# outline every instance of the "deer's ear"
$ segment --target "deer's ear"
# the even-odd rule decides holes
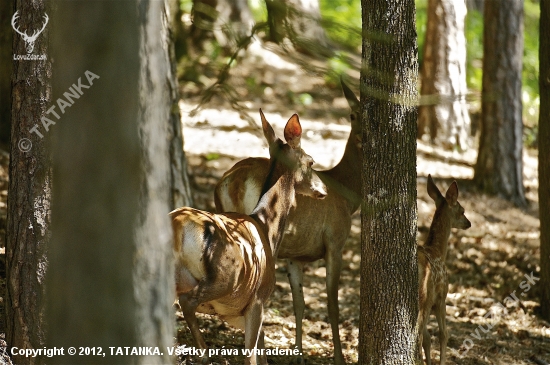
[[[428,178],[427,189],[429,196],[433,199],[437,206],[440,202],[443,198],[443,197],[441,193],[435,184],[430,174],[429,173]]]
[[[360,107],[360,103],[357,97],[353,91],[345,84],[342,78],[342,76],[340,79],[342,88],[345,98],[346,98],[351,109],[357,109]]]
[[[458,195],[458,187],[456,181],[453,181],[453,182],[449,187],[446,193],[445,197],[449,205],[454,205],[457,203]]]
[[[277,139],[277,138],[274,131],[272,127],[265,117],[261,109],[259,110],[260,114],[262,123],[262,127],[264,135],[269,145],[273,144]]]
[[[285,139],[290,147],[294,149],[299,148],[301,139],[302,129],[300,124],[298,115],[294,113],[288,121],[285,127],[284,131],[284,135]]]

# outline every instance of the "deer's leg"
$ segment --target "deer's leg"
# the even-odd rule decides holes
[[[422,342],[422,346],[425,354],[426,360],[427,365],[431,365],[431,358],[430,354],[431,348],[431,338],[426,325],[424,328],[422,335],[423,338]],[[422,356],[420,353],[420,357],[422,358]]]
[[[258,343],[257,348],[260,349],[265,350],[265,339],[264,341],[265,335],[263,329],[261,329],[258,340]],[[265,351],[260,355],[258,356],[258,360],[261,365],[268,365],[267,358]]]
[[[255,351],[257,348],[258,341],[262,325],[263,317],[263,305],[258,299],[254,299],[245,310],[244,318],[245,320],[245,349],[252,351],[251,356],[245,358],[245,365],[257,365],[257,357]]]
[[[203,279],[190,291],[179,295],[179,302],[182,312],[194,339],[195,343],[200,349],[207,350],[207,346],[201,333],[199,328],[198,321],[195,314],[197,308],[200,304],[208,302],[224,295],[227,289],[222,291],[220,286],[215,283],[209,283]],[[202,359],[203,364],[209,363],[207,351]]]
[[[201,333],[199,328],[198,321],[195,314],[199,303],[192,295],[195,291],[196,288],[190,292],[185,293],[179,296],[179,303],[186,322],[190,330],[196,345],[201,349],[207,349],[207,346]],[[208,358],[206,354],[202,360],[203,365],[204,364],[208,363]]]
[[[302,344],[302,324],[305,307],[303,288],[303,272],[304,262],[288,260],[287,268],[288,272],[288,276],[291,287],[293,303],[293,307],[296,320],[296,334],[295,347],[298,349],[300,353],[303,353]],[[303,356],[299,355],[296,359],[292,360],[294,364],[303,364]]]
[[[427,322],[429,318],[430,313],[430,309],[428,308],[428,304],[422,299],[426,297],[420,296],[419,305],[419,311],[417,321],[418,330],[417,343],[417,349],[418,353],[417,362],[419,364],[424,364],[422,353],[423,348],[427,364],[431,364],[430,351],[431,339],[427,330]]]
[[[445,302],[446,294],[442,299],[438,301],[438,304],[436,310],[436,316],[438,324],[439,330],[440,354],[440,364],[444,365],[446,360],[446,349],[448,337],[446,326],[446,306]]]
[[[334,349],[334,361],[335,365],[344,365],[345,362],[342,351],[342,347],[339,334],[339,317],[338,294],[338,288],[342,265],[342,256],[340,251],[335,252],[327,250],[325,258],[326,264],[326,284],[327,288],[328,310],[329,320],[332,330]]]

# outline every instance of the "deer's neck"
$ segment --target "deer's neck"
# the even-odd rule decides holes
[[[448,245],[448,241],[450,236],[451,230],[451,223],[449,219],[445,217],[444,209],[437,209],[434,215],[433,219],[425,245],[426,247],[430,247],[436,250],[440,257],[445,260],[447,252]]]
[[[268,239],[273,257],[276,258],[282,239],[287,219],[295,197],[295,190],[291,174],[282,174],[277,177],[270,172],[264,188],[265,193],[261,197],[256,207],[250,215],[257,221],[264,231]]]
[[[353,135],[350,134],[346,146],[344,154],[340,162],[331,169],[326,171],[321,174],[319,176],[326,179],[325,183],[331,188],[334,189],[350,203],[350,208],[353,212],[359,208],[361,197],[361,159],[360,152],[353,143],[358,143],[355,139]]]

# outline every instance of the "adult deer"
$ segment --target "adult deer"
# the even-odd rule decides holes
[[[431,342],[430,335],[427,329],[427,323],[431,313],[435,314],[439,329],[440,355],[440,364],[445,364],[446,356],[447,333],[446,326],[446,306],[445,302],[448,290],[448,276],[445,263],[449,238],[452,228],[467,229],[471,227],[471,223],[464,214],[464,209],[458,201],[458,187],[455,181],[450,185],[444,198],[429,174],[427,186],[428,194],[435,201],[436,209],[430,229],[424,246],[418,246],[419,307],[418,322],[418,354],[422,357],[421,348],[424,349],[427,364],[431,365],[430,348]]]
[[[325,198],[327,188],[312,171],[313,159],[300,148],[302,130],[296,113],[289,119],[284,130],[286,145],[277,137],[260,109],[264,137],[268,142],[270,155],[268,173],[261,189],[261,197],[250,215],[235,213],[225,213],[215,214],[187,207],[177,209],[171,212],[176,258],[176,289],[182,311],[198,347],[203,350],[207,348],[199,329],[195,312],[215,314],[229,323],[245,331],[246,364],[257,364],[256,347],[264,348],[262,325],[263,306],[275,287],[275,261],[289,212],[295,200],[295,193],[302,194],[318,199]],[[261,364],[268,364],[264,355],[259,357]],[[203,363],[209,359],[203,356]]]
[[[351,131],[341,161],[332,169],[316,173],[328,187],[327,197],[323,200],[316,200],[308,197],[298,196],[289,216],[284,238],[277,258],[288,259],[288,275],[292,291],[293,303],[296,320],[296,346],[302,354],[302,323],[305,306],[303,290],[303,264],[324,258],[326,262],[326,280],[329,318],[332,331],[334,347],[334,361],[336,365],[345,364],[339,334],[338,286],[342,265],[342,250],[351,228],[351,215],[359,208],[361,189],[361,127],[358,119],[360,104],[353,92],[342,82],[344,94],[351,108]],[[267,174],[269,163],[266,158],[249,158],[239,162],[224,174],[215,189],[215,202],[217,211],[250,213],[260,193],[261,183]],[[301,356],[295,359],[297,364],[303,361]]]

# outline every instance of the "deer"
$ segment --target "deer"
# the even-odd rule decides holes
[[[349,87],[342,81],[342,88],[351,110],[351,130],[342,159],[337,165],[327,171],[314,171],[328,187],[327,196],[322,200],[317,200],[307,196],[298,196],[289,216],[283,240],[278,257],[288,260],[287,270],[292,294],[296,325],[295,347],[303,355],[302,342],[302,324],[305,307],[303,288],[303,271],[304,265],[324,258],[326,263],[326,281],[328,305],[328,314],[332,332],[334,348],[334,364],[345,365],[339,333],[338,287],[342,266],[342,251],[351,228],[351,216],[360,206],[361,182],[361,126],[359,120],[360,103]],[[215,205],[218,212],[229,211],[249,213],[254,209],[254,202],[260,194],[261,183],[268,172],[269,161],[264,158],[247,158],[237,163],[223,175],[215,188]],[[298,355],[291,362],[299,364],[305,362],[302,355]]]
[[[22,36],[25,42],[26,46],[26,50],[28,54],[32,53],[34,46],[35,41],[45,28],[48,23],[49,19],[47,14],[44,15],[44,23],[41,29],[34,32],[32,36],[28,36],[25,32],[21,32],[16,25],[16,20],[19,18],[18,11],[16,11],[12,18],[11,24],[13,29]]]
[[[427,186],[428,195],[434,200],[436,208],[427,238],[423,246],[418,246],[419,309],[417,324],[418,334],[418,352],[421,363],[423,347],[427,365],[431,365],[430,349],[431,345],[431,337],[426,327],[431,313],[435,314],[439,330],[438,336],[440,344],[440,364],[445,364],[446,356],[446,348],[448,336],[446,328],[446,298],[448,290],[448,275],[445,263],[451,228],[466,229],[471,228],[471,222],[466,218],[464,209],[458,201],[458,187],[456,180],[452,182],[444,197],[440,192],[430,175],[428,175]]]
[[[260,353],[256,358],[257,348],[264,349],[264,336],[262,328],[263,307],[275,287],[275,262],[288,216],[297,194],[303,194],[316,199],[323,199],[326,195],[326,186],[312,171],[313,159],[300,148],[302,130],[298,115],[294,114],[288,121],[284,129],[285,143],[277,138],[272,127],[260,109],[263,133],[268,143],[270,156],[268,169],[257,204],[249,215],[238,213],[212,213],[188,207],[179,208],[170,213],[174,237],[174,248],[176,259],[176,292],[182,312],[196,344],[203,351],[202,363],[208,363],[207,347],[199,329],[196,312],[214,315],[245,332],[245,364],[267,364],[266,356]]]

